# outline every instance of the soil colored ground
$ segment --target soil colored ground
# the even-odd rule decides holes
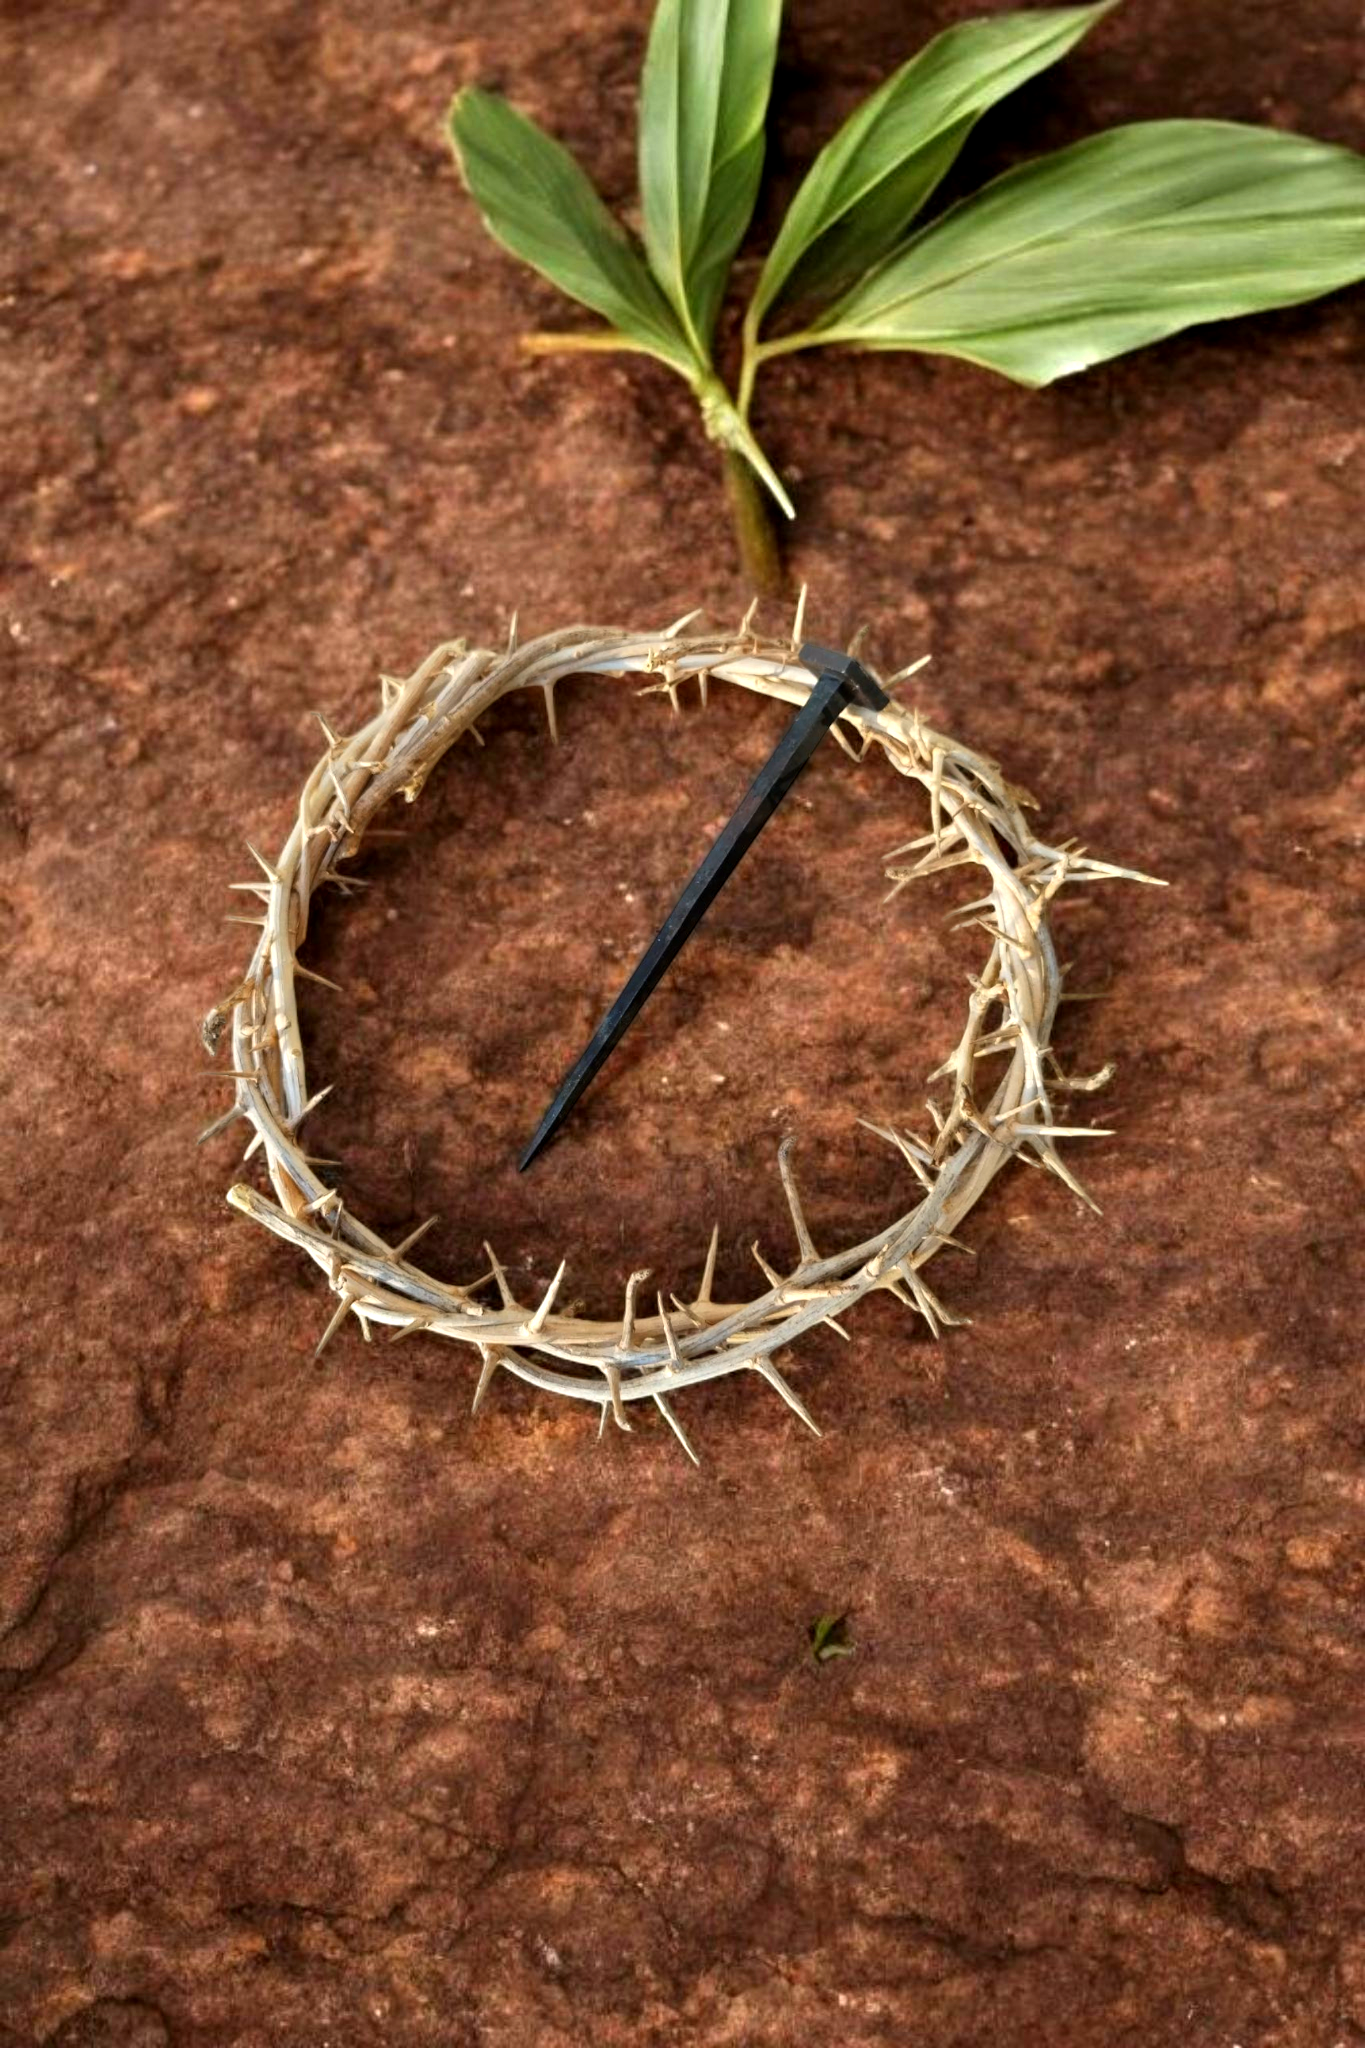
[[[330,1306],[317,1271],[223,1206],[240,1142],[192,1143],[223,1097],[201,1081],[198,1018],[238,977],[249,935],[219,921],[254,842],[280,842],[324,712],[344,725],[440,638],[601,619],[638,625],[743,609],[709,457],[680,386],[647,365],[523,363],[514,336],[562,307],[483,239],[436,131],[457,82],[502,84],[576,146],[613,200],[628,201],[645,5],[15,3],[4,26],[7,264],[1,1022],[0,2043],[87,2048],[674,2048],[1006,2048],[1336,2048],[1365,2040],[1365,1403],[1360,1374],[1364,294],[1182,341],[1038,396],[945,362],[806,358],[770,375],[760,422],[801,503],[790,563],[826,640],[864,621],[883,667],[932,651],[918,701],[1045,796],[1046,829],[1170,878],[1169,892],[1117,888],[1060,917],[1075,986],[1109,993],[1065,1014],[1063,1057],[1120,1068],[1086,1167],[1102,1220],[1035,1173],[998,1182],[937,1284],[975,1322],[937,1347],[885,1302],[791,1367],[827,1433],[815,1441],[756,1383],[703,1389],[687,1406],[699,1473],[658,1426],[596,1443],[587,1414],[504,1385],[474,1421],[470,1362],[437,1342],[311,1351]],[[952,891],[881,907],[876,855],[921,827],[892,777],[824,757],[573,1131],[524,1182],[510,1166],[561,1067],[779,723],[776,711],[718,692],[708,713],[586,685],[566,694],[558,752],[517,704],[444,765],[363,899],[329,908],[314,960],[350,991],[308,1004],[318,1132],[360,1214],[394,1231],[440,1210],[430,1262],[472,1277],[484,1236],[531,1282],[569,1251],[571,1291],[606,1308],[636,1262],[685,1288],[719,1214],[724,1285],[749,1290],[748,1244],[790,1255],[772,1150],[792,1127],[818,1240],[863,1234],[908,1192],[856,1115],[913,1112],[956,1024],[972,949],[942,936]],[[1365,145],[1365,32],[1355,0],[1137,0],[982,135],[974,171],[1123,119],[1174,113],[1268,120]],[[952,6],[793,0],[779,85],[777,192],[842,113]],[[846,1608],[856,1655],[817,1669],[806,1626]]]

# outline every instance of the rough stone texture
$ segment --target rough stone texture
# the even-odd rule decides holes
[[[1065,920],[1076,983],[1111,993],[1067,1014],[1063,1048],[1079,1069],[1116,1054],[1115,1142],[1084,1155],[1103,1221],[1033,1174],[997,1186],[942,1287],[976,1322],[936,1350],[885,1304],[794,1368],[828,1434],[814,1441],[758,1386],[724,1385],[688,1403],[702,1472],[647,1424],[597,1445],[583,1414],[508,1388],[471,1423],[469,1362],[439,1345],[311,1350],[327,1309],[318,1275],[223,1208],[235,1142],[191,1143],[220,1100],[198,1077],[197,1017],[236,978],[246,935],[217,921],[244,839],[278,841],[317,739],[312,706],[344,721],[440,636],[564,622],[741,609],[710,462],[679,386],[646,365],[520,363],[513,337],[560,307],[486,243],[454,183],[434,123],[458,80],[502,82],[578,147],[613,198],[628,196],[644,6],[89,3],[9,10],[4,49],[11,201],[3,453],[11,483],[0,841],[4,1234],[0,1783],[0,2042],[87,2048],[388,2042],[502,2048],[1028,2043],[1319,2048],[1365,2040],[1360,1247],[1361,701],[1365,605],[1360,376],[1365,294],[1185,341],[1038,396],[945,363],[802,359],[770,375],[762,422],[802,501],[791,561],[827,639],[867,618],[876,659],[935,654],[919,700],[1046,794],[1048,824],[1172,879],[1171,892],[1111,891]],[[431,1258],[472,1275],[481,1238],[539,1277],[569,1248],[573,1290],[606,1305],[639,1255],[685,1286],[718,1212],[728,1285],[746,1286],[747,1245],[788,1246],[770,1148],[795,1126],[817,1236],[857,1232],[905,1191],[854,1115],[911,1109],[954,1023],[970,949],[941,941],[948,894],[881,908],[874,855],[918,826],[892,782],[823,759],[574,1131],[525,1182],[509,1164],[582,1030],[766,743],[775,715],[738,698],[683,718],[605,687],[569,694],[558,754],[514,705],[440,774],[365,898],[328,914],[314,957],[352,992],[309,1005],[314,1078],[340,1084],[318,1125],[361,1212],[394,1229],[440,1209]],[[987,129],[975,167],[1121,119],[1174,112],[1269,119],[1365,143],[1365,35],[1356,4],[1149,0]],[[780,183],[842,112],[951,7],[794,0],[780,85]],[[858,1654],[819,1670],[802,1654],[809,1621],[847,1606]]]

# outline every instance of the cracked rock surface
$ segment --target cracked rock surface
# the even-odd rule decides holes
[[[796,1353],[789,1371],[827,1433],[817,1442],[756,1386],[722,1383],[687,1402],[700,1473],[643,1417],[628,1437],[505,1381],[471,1422],[474,1362],[436,1342],[314,1345],[329,1310],[320,1275],[224,1208],[238,1141],[192,1142],[225,1099],[201,1080],[197,1022],[247,956],[225,887],[283,835],[326,716],[346,726],[439,639],[593,619],[660,625],[694,604],[740,614],[718,480],[680,384],[642,363],[522,361],[514,337],[563,308],[489,244],[452,178],[436,122],[459,81],[501,84],[579,150],[612,200],[629,202],[644,6],[90,3],[11,10],[3,28],[9,232],[0,432],[10,489],[0,684],[0,1201],[0,2048],[583,2048],[980,2048],[1330,2048],[1365,2040],[1365,1775],[1362,1771],[1361,1010],[1364,293],[1182,341],[1037,395],[944,362],[801,357],[768,375],[759,428],[801,501],[789,562],[825,641],[870,621],[869,655],[888,669],[930,650],[916,700],[1043,795],[1048,828],[1175,885],[1109,891],[1059,913],[1074,988],[1058,1051],[1078,1074],[1118,1060],[1107,1095],[1074,1100],[1119,1136],[1072,1159],[1105,1208],[1098,1222],[1038,1173],[1003,1177],[934,1281],[974,1322],[936,1346],[884,1299]],[[311,1129],[359,1215],[394,1237],[439,1210],[423,1258],[472,1279],[487,1237],[529,1293],[569,1253],[565,1293],[610,1313],[633,1266],[685,1293],[720,1217],[719,1295],[754,1291],[750,1245],[791,1257],[774,1147],[792,1129],[811,1228],[831,1248],[908,1204],[903,1169],[855,1120],[922,1117],[923,1078],[955,1040],[974,946],[943,934],[953,888],[881,902],[879,854],[924,826],[897,785],[826,750],[563,1139],[525,1179],[512,1164],[561,1071],[782,722],[778,711],[717,690],[706,713],[587,684],[563,693],[558,751],[532,705],[504,705],[364,864],[372,889],[325,908],[308,959],[347,992],[307,991],[311,1084],[337,1083]],[[1261,119],[1365,144],[1365,29],[1348,0],[1276,10],[1149,0],[982,131],[974,172],[1124,119],[1176,114]],[[793,0],[779,87],[777,197],[838,117],[954,9]],[[815,1666],[807,1627],[845,1609],[854,1655]]]

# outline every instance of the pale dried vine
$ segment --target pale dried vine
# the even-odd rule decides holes
[[[204,1021],[204,1045],[215,1055],[230,1026],[232,1108],[208,1128],[207,1138],[243,1118],[253,1130],[246,1157],[261,1152],[275,1199],[240,1181],[229,1190],[229,1203],[306,1252],[324,1271],[337,1302],[317,1349],[354,1313],[368,1341],[374,1326],[444,1336],[472,1346],[480,1356],[475,1408],[500,1368],[546,1391],[592,1402],[626,1429],[630,1403],[653,1402],[691,1457],[696,1457],[671,1403],[688,1386],[745,1369],[761,1375],[812,1430],[816,1426],[774,1359],[806,1331],[837,1320],[868,1293],[887,1289],[921,1315],[934,1336],[958,1321],[929,1286],[924,1269],[1010,1157],[1045,1166],[1087,1203],[1091,1199],[1058,1154],[1057,1140],[1109,1134],[1054,1118],[1051,1090],[1100,1086],[1110,1071],[1076,1079],[1061,1074],[1050,1047],[1061,982],[1048,914],[1058,890],[1107,878],[1151,879],[1036,838],[1023,815],[1027,800],[988,758],[927,727],[912,709],[848,707],[835,734],[858,761],[874,750],[927,793],[930,829],[887,856],[894,894],[912,880],[961,865],[983,870],[986,892],[961,907],[957,927],[978,926],[990,940],[984,966],[974,980],[956,1052],[931,1079],[948,1085],[927,1103],[928,1129],[868,1124],[900,1153],[918,1188],[916,1206],[859,1245],[822,1257],[811,1239],[785,1141],[778,1159],[799,1255],[785,1275],[754,1252],[768,1285],[752,1302],[714,1302],[715,1235],[695,1295],[655,1294],[655,1314],[640,1312],[641,1271],[630,1275],[620,1320],[593,1321],[554,1312],[564,1262],[538,1303],[520,1304],[493,1252],[490,1272],[462,1287],[426,1274],[408,1256],[426,1225],[392,1246],[354,1215],[305,1149],[301,1126],[326,1089],[309,1096],[295,992],[296,976],[320,980],[301,960],[313,894],[322,883],[355,886],[345,872],[383,806],[399,795],[415,801],[436,762],[502,695],[540,689],[554,733],[554,686],[566,676],[642,677],[675,701],[682,686],[723,681],[796,705],[814,682],[795,654],[801,618],[789,644],[758,636],[750,614],[733,634],[688,633],[696,614],[661,633],[573,627],[497,653],[456,642],[439,646],[407,680],[382,679],[380,711],[358,733],[343,738],[321,721],[327,745],[300,792],[294,828],[273,861],[252,850],[261,877],[235,886],[261,898],[260,933],[244,978]],[[982,1062],[1003,1061],[982,1100]]]

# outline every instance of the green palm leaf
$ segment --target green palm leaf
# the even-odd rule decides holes
[[[1197,324],[1306,300],[1365,276],[1365,157],[1286,132],[1213,122],[1173,120],[1119,128],[1007,173],[912,238],[790,345],[835,341],[873,349],[909,349],[958,355],[1035,387]]]
[[[538,127],[495,96],[471,87],[458,94],[449,113],[449,134],[465,181],[493,237],[574,299],[605,317],[630,344],[663,360],[692,380],[700,368],[667,302],[637,250],[573,158]]]
[[[938,35],[862,104],[820,153],[794,198],[759,279],[748,317],[754,327],[780,298],[814,299],[842,288],[890,252],[952,164],[979,115],[1036,74],[1064,57],[1115,2],[1103,0],[1099,5],[1007,13],[959,24]]]
[[[639,159],[644,241],[650,265],[699,356],[707,356],[728,269],[751,217],[762,168],[766,119],[782,0],[659,0],[649,39],[640,96]]]

